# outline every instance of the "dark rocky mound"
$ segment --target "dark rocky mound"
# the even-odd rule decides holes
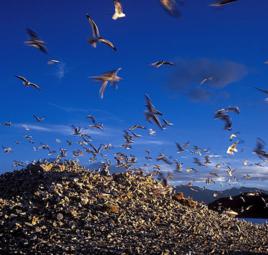
[[[268,254],[268,225],[255,225],[237,220],[210,210],[206,206],[184,198],[182,194],[174,194],[172,188],[164,186],[149,176],[145,176],[140,172],[129,172],[105,176],[99,173],[87,170],[72,162],[67,162],[61,165],[45,164],[30,165],[27,169],[5,174],[0,176],[0,254],[160,254],[164,255],[173,254]]]
[[[213,202],[208,205],[209,209],[216,210],[214,211],[222,212],[226,210],[230,210],[234,211],[238,213],[237,217],[244,218],[267,218],[268,220],[268,195],[264,193],[260,192],[251,192],[249,193],[244,193],[238,196],[221,198]]]
[[[206,204],[208,204],[213,202],[220,198],[239,195],[243,193],[248,193],[255,192],[253,193],[259,192],[268,193],[264,190],[259,189],[251,187],[252,188],[246,187],[241,187],[237,188],[233,187],[233,188],[221,191],[212,190],[208,189],[201,188],[197,186],[193,186],[189,187],[188,185],[180,185],[175,187],[176,191],[179,192],[183,192],[185,196],[186,197],[190,197],[194,200],[199,202],[203,202]],[[213,195],[217,195],[216,197]]]

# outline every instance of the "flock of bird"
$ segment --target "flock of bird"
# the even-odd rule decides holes
[[[119,167],[128,169],[134,166],[138,162],[138,158],[134,155],[121,152],[116,152],[113,154],[114,162],[112,162],[110,157],[107,153],[114,149],[112,144],[101,144],[97,146],[93,144],[93,138],[88,134],[87,129],[95,129],[102,132],[105,129],[103,123],[98,122],[93,114],[86,116],[89,123],[87,128],[83,128],[74,125],[71,127],[72,131],[72,138],[66,140],[66,148],[61,148],[57,151],[47,144],[42,143],[38,144],[30,134],[30,128],[24,127],[28,133],[23,137],[27,142],[33,145],[34,151],[42,150],[47,151],[47,156],[53,156],[59,161],[68,157],[69,149],[75,144],[77,148],[72,150],[72,157],[77,159],[86,154],[89,158],[89,162],[103,162],[100,171],[107,175],[111,166],[115,165]],[[229,163],[220,162],[214,163],[212,157],[213,153],[208,149],[193,145],[189,141],[182,144],[176,142],[173,147],[177,149],[177,155],[182,155],[188,153],[192,154],[194,167],[184,167],[184,163],[178,159],[161,153],[155,157],[153,157],[150,150],[145,150],[144,160],[146,161],[142,169],[152,166],[153,172],[157,173],[164,183],[173,176],[174,172],[181,173],[184,169],[186,173],[194,173],[198,172],[198,168],[207,167],[210,171],[205,181],[207,184],[214,183],[214,179],[220,177],[219,169],[224,169],[228,180],[235,179],[235,171]],[[174,124],[164,118],[164,114],[157,109],[148,95],[145,95],[145,119],[151,124],[156,126],[160,130],[164,130]],[[123,131],[123,143],[121,147],[127,150],[131,150],[135,140],[142,136],[141,132],[146,132],[151,136],[155,136],[157,132],[154,128],[148,127],[139,124],[135,124]],[[104,94],[108,84],[115,87],[123,79],[117,75],[122,68],[119,68],[90,78],[101,83],[99,93],[101,98],[104,98]],[[102,36],[96,23],[87,13],[86,17],[91,27],[92,35],[87,41],[92,47],[96,47],[100,43],[116,51],[117,49],[114,43]],[[231,132],[233,124],[230,114],[240,114],[240,109],[236,106],[229,106],[229,107],[217,110],[213,117],[224,122],[224,130]],[[41,39],[33,30],[27,28],[27,33],[30,37],[24,44],[36,48],[47,55],[48,52],[45,41]],[[265,142],[258,138],[256,148],[253,150],[262,161],[254,164],[260,167],[264,167],[264,161],[268,159],[268,152],[264,150]],[[160,3],[169,14],[176,17],[180,15],[176,0],[160,0]],[[232,155],[238,152],[238,145],[244,142],[239,139],[239,132],[231,133],[229,139],[232,143],[228,148],[226,153]],[[113,20],[126,17],[120,0],[114,0],[114,13],[112,17]],[[26,88],[41,89],[39,85],[30,81],[22,75],[15,75]],[[176,63],[166,60],[157,60],[150,65],[155,68],[159,68],[164,65],[170,66],[174,66]],[[212,7],[220,7],[237,1],[239,0],[224,0],[211,4]],[[168,165],[172,171],[165,175],[161,171],[162,164]],[[42,116],[33,115],[34,120],[39,123],[45,121],[46,117]],[[213,77],[209,76],[200,81],[200,85],[205,85],[208,81],[213,81]],[[3,153],[12,153],[13,148],[6,146],[2,146]],[[25,166],[25,162],[13,161],[15,168]],[[9,128],[13,126],[13,122],[7,121],[0,124],[3,126]],[[49,59],[48,64],[53,65],[61,62],[55,59]],[[261,92],[268,96],[268,90],[256,88]],[[248,160],[245,160],[242,165],[247,166],[251,164]],[[243,177],[250,180],[251,176],[247,174]],[[62,140],[56,139],[57,143],[62,144]]]

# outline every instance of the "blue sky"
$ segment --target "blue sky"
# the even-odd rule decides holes
[[[267,118],[268,104],[264,101],[265,95],[255,90],[255,86],[268,89],[268,65],[263,64],[268,58],[267,10],[268,2],[264,0],[244,0],[222,8],[213,8],[208,5],[213,1],[187,0],[180,8],[182,14],[180,18],[171,17],[164,11],[157,0],[121,1],[127,17],[116,21],[111,20],[114,11],[112,1],[102,0],[19,1],[11,0],[1,4],[0,17],[0,31],[2,35],[0,54],[2,64],[0,70],[1,83],[0,122],[12,121],[13,127],[0,127],[0,140],[2,146],[11,146],[14,152],[7,154],[0,152],[0,171],[10,170],[14,159],[26,161],[48,157],[43,151],[33,152],[31,144],[25,142],[24,135],[31,134],[37,146],[41,143],[47,143],[55,149],[66,146],[65,139],[72,139],[70,128],[72,124],[84,127],[88,127],[87,114],[94,114],[98,121],[104,122],[105,130],[101,132],[91,131],[95,144],[110,142],[115,146],[114,151],[124,151],[120,146],[123,142],[122,131],[137,122],[157,131],[157,136],[149,137],[146,131],[139,132],[143,135],[133,146],[133,150],[126,152],[138,155],[140,164],[144,163],[144,150],[148,148],[155,157],[161,152],[183,161],[190,166],[193,162],[190,154],[183,159],[176,153],[175,141],[182,143],[188,141],[193,145],[210,148],[212,155],[220,155],[220,160],[228,162],[237,169],[238,177],[250,172],[252,178],[249,182],[240,177],[242,185],[268,187],[268,167],[243,167],[241,163],[245,158],[254,163],[260,160],[252,153],[258,136],[268,142],[267,130],[268,126]],[[240,131],[240,139],[246,141],[238,147],[245,150],[231,157],[226,154],[230,132],[223,130],[223,123],[213,117],[215,110],[235,104],[241,108],[241,115],[233,115],[233,132]],[[145,107],[144,96],[147,92],[155,105],[175,125],[163,131],[145,121],[144,114]],[[102,101],[98,94],[99,84],[88,77],[98,75],[119,67],[123,68],[119,74],[123,79],[118,85],[118,89],[108,88]],[[91,35],[91,29],[85,17],[86,12],[90,14],[98,25],[102,35],[115,43],[118,49],[117,53],[102,44],[95,49],[86,42]],[[49,56],[23,44],[27,39],[26,28],[32,28],[47,44]],[[185,174],[177,175],[175,181],[188,182],[196,178],[196,184],[202,185],[210,170],[204,168],[194,175]],[[41,86],[41,91],[25,88],[13,75],[22,75]],[[200,88],[202,73],[216,75],[219,80],[219,84],[208,84]],[[177,64],[172,67],[151,68],[150,63],[162,59],[173,61]],[[191,96],[193,92],[200,89],[205,94],[205,98],[197,100]],[[47,116],[43,123],[36,123],[32,115]],[[48,65],[47,61],[52,58],[62,61],[59,65]],[[217,178],[222,185],[239,185],[235,182],[226,184],[226,179]],[[80,162],[88,165],[88,160],[85,156]],[[28,132],[22,127],[26,125],[32,130]],[[173,170],[168,166],[162,165],[164,170]],[[55,143],[57,137],[62,143]],[[221,169],[224,176],[226,169]],[[19,146],[14,143],[20,141]]]

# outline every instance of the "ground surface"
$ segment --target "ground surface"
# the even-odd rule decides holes
[[[0,176],[0,254],[7,254],[149,254],[268,254],[268,226],[256,225],[236,220],[207,209],[204,205],[183,199],[181,195],[175,195],[170,187],[166,187],[149,176],[145,176],[139,172],[130,172],[105,176],[93,171],[89,171],[74,163],[68,163],[61,165],[39,164],[28,166],[27,169],[5,174]]]

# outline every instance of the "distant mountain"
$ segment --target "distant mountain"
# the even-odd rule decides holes
[[[235,212],[238,213],[237,217],[242,218],[268,218],[268,194],[267,194],[260,192],[252,192],[248,193],[243,193],[237,196],[221,198],[209,204],[208,207],[209,209],[217,211],[221,213],[225,211],[230,211],[230,210]]]
[[[196,201],[203,202],[206,204],[208,204],[220,198],[239,195],[242,193],[257,192],[268,193],[268,191],[262,190],[255,188],[246,187],[234,188],[229,189],[222,191],[218,191],[207,189],[205,189],[195,186],[190,187],[186,185],[179,185],[181,186],[176,186],[176,192],[183,192],[185,197],[190,197],[194,200]]]

